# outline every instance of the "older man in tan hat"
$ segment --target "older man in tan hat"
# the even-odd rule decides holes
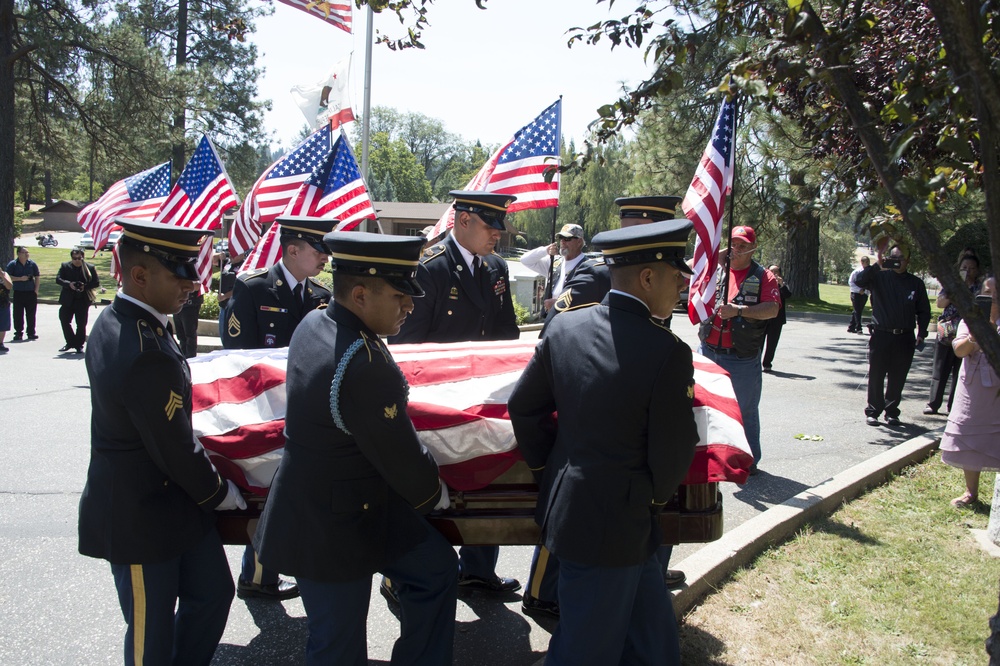
[[[547,246],[541,246],[526,253],[521,259],[522,265],[539,274],[548,276],[551,264],[553,270],[551,291],[547,290],[549,297],[544,300],[544,307],[546,311],[550,310],[557,297],[563,292],[565,285],[584,260],[583,249],[585,245],[583,229],[579,224],[564,224],[557,234],[554,242]]]

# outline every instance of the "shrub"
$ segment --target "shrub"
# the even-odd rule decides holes
[[[199,318],[209,320],[218,320],[220,312],[220,307],[218,301],[218,296],[217,292],[213,291],[204,295],[204,299],[199,311]]]

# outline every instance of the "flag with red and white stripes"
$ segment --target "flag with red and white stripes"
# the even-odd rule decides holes
[[[712,316],[715,308],[716,281],[715,277],[723,228],[723,221],[726,197],[732,191],[735,154],[735,100],[726,100],[721,107],[710,139],[682,203],[682,209],[688,219],[692,221],[696,235],[694,249],[692,273],[689,288],[688,312],[691,323],[697,324]]]
[[[229,251],[232,256],[244,254],[260,240],[262,229],[285,210],[302,185],[331,152],[331,129],[327,124],[311,134],[290,152],[275,162],[258,178],[237,212],[229,233]]]
[[[518,199],[506,209],[509,213],[529,209],[557,207],[559,202],[560,175],[554,172],[548,181],[545,175],[559,165],[560,154],[561,98],[548,107],[530,123],[519,130],[510,141],[497,150],[464,189],[514,195]],[[454,226],[454,208],[449,208],[436,223],[430,237],[435,238],[445,233]]]
[[[132,219],[151,219],[166,199],[170,191],[171,163],[167,162],[116,182],[97,200],[82,209],[77,218],[79,224],[92,235],[94,248],[103,248],[111,232],[121,228],[113,222],[115,217],[126,217]]]
[[[335,230],[348,231],[356,229],[363,220],[376,218],[375,210],[346,135],[342,131],[328,155],[316,168],[309,178],[304,181],[295,196],[288,204],[282,215],[340,220]],[[281,258],[279,223],[274,222],[240,267],[240,274],[270,267]]]
[[[347,32],[352,34],[352,13],[351,0],[342,0],[335,2],[331,2],[308,0],[277,0],[282,3],[311,14]]]
[[[536,342],[516,340],[441,344],[393,345],[391,352],[410,385],[407,411],[422,441],[439,464],[442,478],[454,490],[473,490],[487,486],[520,458],[505,403],[533,352]],[[190,359],[193,387],[193,422],[195,433],[220,471],[243,488],[264,495],[281,458],[286,407],[285,380],[287,348],[252,350],[224,350]],[[701,440],[684,483],[692,484],[719,481],[744,482],[753,461],[744,433],[738,404],[727,373],[707,358],[694,354],[695,382],[694,410]]]

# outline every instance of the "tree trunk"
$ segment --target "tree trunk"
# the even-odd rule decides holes
[[[14,0],[0,0],[0,120],[0,189],[0,265],[4,266],[13,259],[14,225],[14,202],[15,184],[14,169],[15,147],[13,52],[14,18]]]
[[[45,206],[51,205],[53,201],[52,194],[52,174],[50,169],[46,168],[43,175]]]
[[[175,113],[173,125],[176,142],[172,150],[172,173],[175,174],[175,179],[179,177],[185,165],[185,149],[186,103],[182,103],[182,107]],[[188,0],[180,0],[178,4],[178,23],[175,64],[176,69],[179,73],[186,67],[186,41],[188,26]]]
[[[804,172],[794,170],[790,176],[791,189],[800,205],[794,212],[794,218],[786,224],[786,248],[782,268],[784,279],[794,297],[819,299],[819,239],[820,221],[812,206],[817,194],[816,189],[806,184]]]

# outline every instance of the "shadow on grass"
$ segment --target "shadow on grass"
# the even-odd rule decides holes
[[[831,520],[824,520],[808,524],[806,528],[813,532],[826,534],[853,541],[859,544],[868,545],[883,545],[882,541],[867,535],[855,526]]]
[[[681,660],[683,664],[695,664],[707,666],[736,666],[736,662],[726,661],[719,659],[719,655],[727,649],[725,643],[713,635],[698,627],[690,626],[682,622],[679,625],[679,631],[681,647]]]

